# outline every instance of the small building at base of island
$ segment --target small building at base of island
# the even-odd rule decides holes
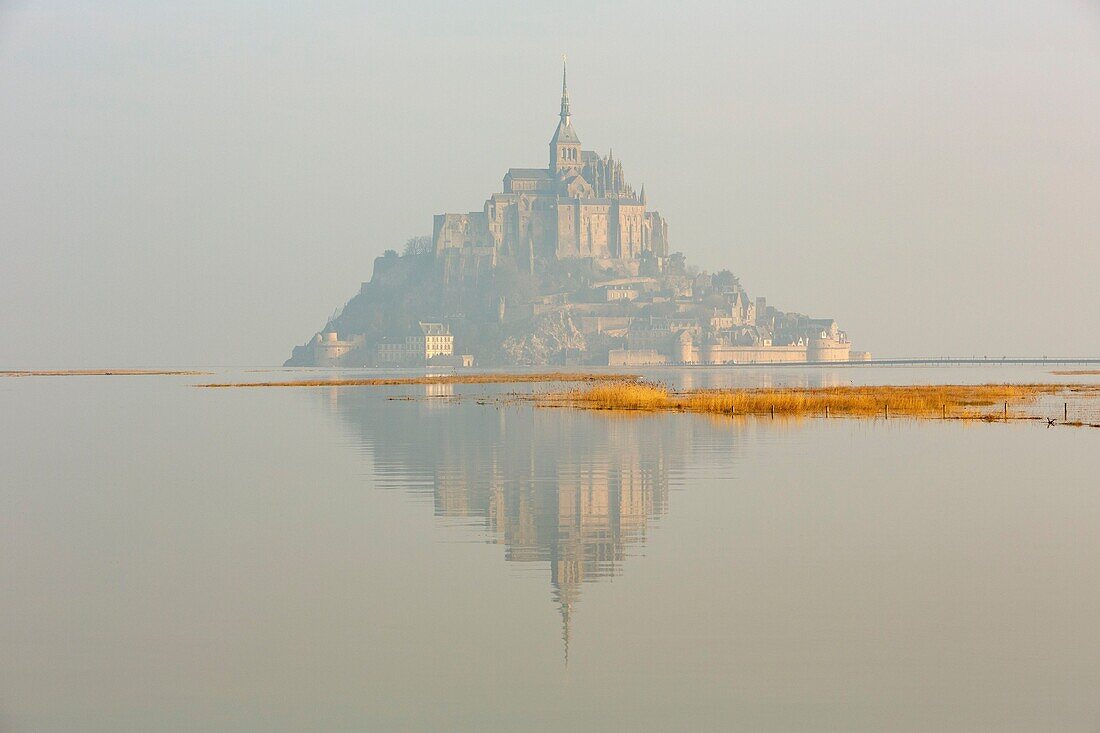
[[[427,365],[450,366],[473,366],[473,359],[472,355],[454,355],[454,338],[448,325],[436,322],[419,322],[405,338],[384,338],[375,344],[374,363],[378,366],[422,366]]]
[[[349,354],[363,346],[366,338],[362,335],[356,335],[344,340],[340,340],[335,330],[316,334],[309,346],[313,366],[326,367],[332,367],[341,365]]]
[[[386,338],[375,343],[371,349],[367,348],[365,336],[360,334],[341,339],[336,331],[328,331],[316,334],[308,345],[310,366],[331,367],[368,365],[393,367],[444,366],[471,367],[474,362],[472,354],[454,354],[454,338],[448,326],[435,322],[419,322],[410,334],[400,338]]]

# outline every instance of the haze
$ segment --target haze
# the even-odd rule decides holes
[[[839,320],[858,347],[877,355],[1098,355],[1100,346],[1100,5],[1082,0],[882,2],[656,3],[337,3],[272,7],[265,3],[0,2],[0,366],[10,368],[279,364],[369,277],[374,257],[430,230],[433,213],[478,209],[510,165],[541,165],[557,118],[561,53],[569,54],[573,120],[586,145],[605,153],[609,145],[669,224],[673,248],[707,270],[731,268],[750,292],[780,307]]]

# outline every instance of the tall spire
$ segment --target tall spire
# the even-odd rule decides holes
[[[559,178],[567,172],[578,173],[584,167],[580,146],[581,141],[571,123],[567,82],[565,59],[563,54],[562,91],[560,118],[549,146],[549,170]]]
[[[567,91],[566,62],[566,56],[563,54],[563,77],[562,92],[560,116],[562,120],[568,124],[570,116],[568,92]]]

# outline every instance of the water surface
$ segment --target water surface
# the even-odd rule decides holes
[[[546,386],[445,385],[362,388],[203,390],[188,385],[210,377],[49,377],[0,380],[4,421],[0,452],[0,731],[364,730],[1083,730],[1100,728],[1100,449],[1100,431],[1020,423],[994,424],[903,420],[776,420],[669,414],[628,416],[479,401],[478,396]],[[646,374],[682,386],[1075,380],[1032,368],[985,367],[910,369],[861,367],[830,369],[665,369]],[[225,381],[272,376],[222,371]]]

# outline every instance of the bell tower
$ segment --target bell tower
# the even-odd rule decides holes
[[[560,179],[572,173],[579,173],[583,167],[583,163],[581,159],[581,143],[571,123],[566,73],[565,57],[563,57],[563,76],[562,93],[559,123],[550,143],[550,172]]]

